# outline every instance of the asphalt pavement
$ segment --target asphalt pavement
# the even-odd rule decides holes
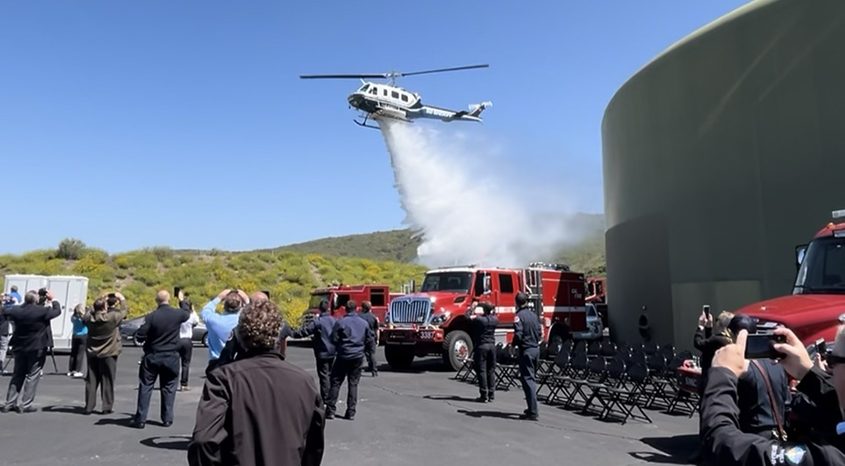
[[[541,404],[539,422],[517,420],[525,405],[521,389],[497,393],[496,402],[482,405],[473,401],[478,391],[473,385],[453,380],[454,372],[443,370],[437,359],[416,361],[411,372],[390,372],[383,364],[379,377],[362,376],[356,420],[328,420],[324,465],[441,464],[474,465],[549,464],[611,465],[655,463],[683,464],[697,445],[697,417],[671,416],[648,410],[654,422],[630,421],[624,425]],[[168,428],[158,425],[158,392],[154,392],[146,430],[131,429],[127,424],[135,409],[137,390],[137,365],[142,352],[137,348],[126,348],[120,357],[115,392],[115,413],[108,415],[82,415],[84,381],[67,377],[67,356],[56,356],[59,375],[54,373],[49,357],[36,399],[37,413],[0,413],[0,465],[106,464],[110,465],[185,464],[187,446],[194,424],[196,406],[201,393],[207,349],[196,346],[192,363],[191,391],[177,393],[174,424]],[[288,360],[315,375],[311,349],[297,344],[288,348]],[[343,414],[346,392],[343,388],[338,411]],[[0,380],[4,391],[11,377],[3,376]]]

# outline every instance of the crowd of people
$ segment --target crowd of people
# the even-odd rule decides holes
[[[372,316],[370,303],[349,301],[342,306],[343,317],[332,316],[328,300],[320,302],[319,314],[298,330],[287,327],[279,310],[266,293],[226,289],[208,302],[198,316],[188,298],[180,292],[177,307],[171,306],[171,294],[163,289],[154,296],[158,307],[147,314],[135,337],[143,342],[143,356],[139,364],[137,404],[130,426],[145,428],[154,384],[160,383],[160,425],[171,426],[176,392],[188,390],[193,328],[201,320],[206,323],[209,357],[205,382],[188,451],[190,465],[254,463],[273,464],[319,464],[323,454],[325,420],[335,418],[341,386],[347,382],[346,419],[356,418],[358,384],[365,364],[374,377],[378,374],[375,353],[378,342],[378,321]],[[701,351],[700,460],[711,465],[806,465],[845,464],[845,424],[841,407],[845,401],[845,325],[840,329],[830,353],[818,352],[812,359],[806,347],[788,328],[773,331],[784,341],[773,345],[778,359],[746,359],[747,335],[756,333],[756,322],[750,317],[723,312],[714,318],[703,311],[694,338],[694,346]],[[31,413],[51,339],[50,322],[63,312],[50,290],[29,291],[21,298],[15,289],[4,296],[0,317],[0,353],[13,348],[14,368],[2,412]],[[68,375],[81,378],[83,362],[87,365],[83,413],[93,414],[99,393],[102,414],[113,413],[117,361],[122,349],[119,328],[129,310],[124,296],[115,291],[97,298],[89,309],[79,305],[72,311],[73,335]],[[544,330],[525,293],[517,293],[513,337],[526,404],[522,419],[538,420],[535,376]],[[475,366],[479,382],[479,403],[495,401],[496,373],[496,329],[500,326],[493,305],[482,301],[471,306]],[[305,371],[285,361],[287,337],[312,338],[319,388]]]

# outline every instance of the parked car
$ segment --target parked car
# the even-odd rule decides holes
[[[605,332],[601,316],[596,306],[592,303],[586,303],[586,331],[578,332],[573,333],[573,338],[576,339],[592,340],[601,339]]]
[[[142,316],[124,321],[120,326],[119,331],[123,340],[135,346],[141,346],[144,342],[137,337],[136,334],[138,330],[144,322],[146,316]],[[193,328],[192,341],[195,344],[200,344],[207,347],[207,330],[205,324],[201,321]]]

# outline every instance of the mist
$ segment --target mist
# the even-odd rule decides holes
[[[422,242],[418,250],[419,261],[429,267],[469,264],[489,266],[524,266],[533,261],[550,260],[560,248],[578,240],[580,230],[567,219],[572,212],[567,205],[568,196],[561,187],[546,187],[539,189],[531,184],[532,173],[520,173],[518,164],[500,164],[499,160],[517,160],[501,153],[490,143],[470,139],[460,132],[383,119],[380,125],[388,149],[402,208],[406,214],[404,224],[421,236]]]

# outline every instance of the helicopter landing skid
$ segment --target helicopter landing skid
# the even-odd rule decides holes
[[[380,129],[380,127],[379,126],[367,124],[367,123],[369,116],[369,115],[365,116],[363,122],[359,122],[358,120],[353,120],[354,123],[362,127],[364,127],[372,129]]]

